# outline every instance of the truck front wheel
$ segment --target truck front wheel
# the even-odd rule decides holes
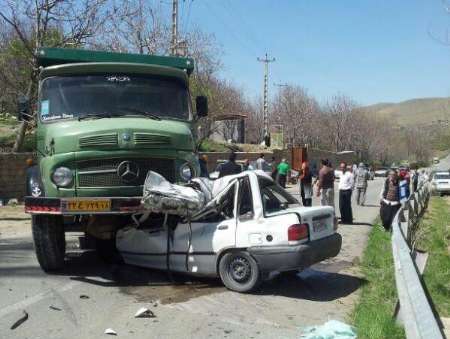
[[[219,274],[223,283],[229,289],[238,292],[246,293],[255,290],[260,284],[262,280],[261,272],[255,259],[245,251],[240,251],[238,252],[228,252],[221,257],[219,264]]]
[[[65,241],[64,224],[62,216],[54,215],[33,215],[32,220],[32,230],[35,250],[38,261],[42,269],[47,272],[62,269],[64,265],[65,251],[66,244]]]

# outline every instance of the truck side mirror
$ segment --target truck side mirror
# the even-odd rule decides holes
[[[19,121],[30,121],[32,117],[31,110],[30,101],[28,97],[26,96],[20,96],[18,99],[18,106],[17,117]]]
[[[208,100],[206,96],[197,96],[196,99],[196,108],[197,116],[200,117],[206,117],[208,114]]]

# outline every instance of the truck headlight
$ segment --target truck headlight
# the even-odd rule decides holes
[[[61,187],[65,187],[69,186],[72,182],[73,178],[73,171],[66,167],[59,167],[57,168],[56,168],[52,175],[52,180],[57,186]]]
[[[180,168],[180,174],[181,178],[185,181],[189,181],[193,176],[193,171],[191,167],[190,167],[188,163],[184,163]]]

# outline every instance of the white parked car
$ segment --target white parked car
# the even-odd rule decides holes
[[[446,171],[442,171],[444,172],[438,172],[434,173],[433,177],[431,182],[433,191],[438,194],[442,195],[446,194],[450,194],[450,172]]]
[[[261,171],[247,171],[240,174],[222,178],[225,189],[212,200],[205,209],[192,216],[190,221],[181,219],[167,227],[156,226],[145,229],[133,227],[127,227],[118,231],[116,238],[116,247],[126,263],[145,267],[179,272],[202,276],[220,277],[226,287],[237,292],[248,292],[254,290],[266,278],[277,272],[301,270],[328,258],[336,256],[341,249],[342,237],[336,232],[337,224],[333,207],[301,207],[296,199]]]
[[[389,170],[388,168],[380,168],[374,171],[374,176],[377,177],[387,177]]]

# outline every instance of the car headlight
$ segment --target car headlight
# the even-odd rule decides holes
[[[188,163],[184,163],[180,168],[180,174],[181,178],[185,181],[189,181],[193,176],[193,171],[191,167],[190,167]]]
[[[57,168],[56,168],[52,175],[52,180],[57,186],[61,187],[65,187],[69,186],[72,182],[73,178],[73,171],[66,167],[59,167]]]

